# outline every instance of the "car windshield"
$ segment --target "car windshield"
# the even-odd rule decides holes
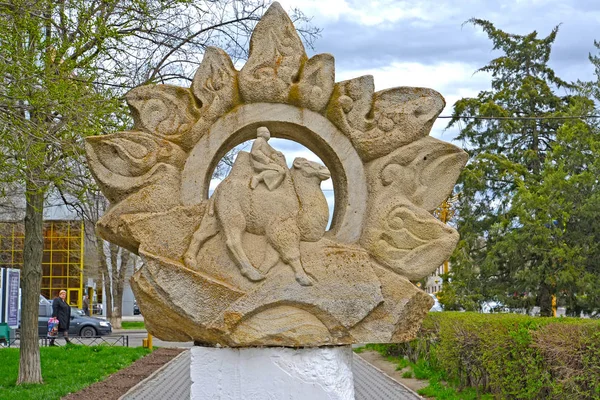
[[[81,316],[85,316],[84,310],[72,307],[71,310],[71,315]]]

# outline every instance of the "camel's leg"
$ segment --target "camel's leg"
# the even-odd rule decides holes
[[[291,266],[292,270],[294,271],[296,280],[300,285],[305,286],[312,286],[313,283],[306,273],[303,267],[301,262],[299,252],[297,257],[292,258],[288,259],[286,263]]]
[[[262,271],[265,273],[269,272],[278,262],[280,258],[279,254],[267,241],[265,251],[265,256],[260,269]]]
[[[184,264],[189,268],[196,268],[196,261],[198,253],[201,247],[207,240],[215,235],[220,231],[216,217],[210,215],[206,213],[203,218],[199,227],[194,234],[189,247],[184,256]]]
[[[270,225],[267,231],[267,237],[275,250],[280,254],[282,261],[290,266],[294,272],[296,280],[301,286],[311,286],[312,282],[304,270],[300,258],[300,233],[295,219],[289,219],[279,223],[275,223]]]
[[[217,203],[217,211],[226,240],[226,245],[232,254],[234,261],[238,266],[242,275],[252,281],[260,281],[266,277],[260,271],[253,267],[243,248],[242,236],[246,228],[245,218],[241,210],[229,205],[227,211],[219,209],[219,203]]]

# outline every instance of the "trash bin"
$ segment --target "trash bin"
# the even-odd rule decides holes
[[[10,343],[11,337],[11,329],[8,325],[7,323],[0,323],[0,343],[8,345]]]

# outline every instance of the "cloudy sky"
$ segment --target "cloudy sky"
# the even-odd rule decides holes
[[[371,1],[365,0],[278,0],[286,10],[296,7],[312,18],[312,24],[322,29],[321,37],[314,43],[314,50],[306,49],[310,56],[319,53],[331,53],[336,59],[336,82],[368,74],[374,76],[376,90],[399,86],[420,86],[434,88],[445,97],[447,105],[441,115],[450,115],[454,102],[460,98],[477,96],[478,91],[489,89],[490,77],[483,73],[473,73],[500,53],[493,52],[491,42],[479,27],[463,23],[471,18],[487,19],[506,32],[518,34],[527,34],[535,30],[541,38],[547,36],[555,26],[560,24],[559,32],[553,48],[550,64],[561,78],[568,81],[593,79],[593,68],[587,57],[590,52],[595,54],[594,39],[600,40],[600,0],[511,0],[497,1],[475,0],[414,0],[410,1],[390,0]],[[272,140],[274,146],[285,152],[289,162],[298,155],[314,159],[308,152],[289,142]],[[450,142],[457,134],[456,129],[443,130],[448,120],[437,120],[431,135]],[[324,189],[331,189],[324,181]]]
[[[410,1],[390,0],[371,1],[365,0],[279,0],[284,8],[296,7],[313,18],[312,24],[323,29],[321,37],[315,42],[315,51],[308,50],[309,54],[326,52],[334,55],[336,62],[336,82],[367,74],[374,75],[376,90],[399,86],[421,86],[433,88],[445,97],[447,105],[441,115],[449,115],[455,101],[463,97],[471,97],[489,87],[490,77],[484,73],[473,73],[500,53],[492,52],[492,43],[479,27],[463,23],[472,17],[491,21],[498,28],[510,33],[526,34],[536,30],[540,38],[547,36],[555,26],[561,24],[550,62],[560,78],[567,80],[592,79],[593,70],[587,54],[596,52],[593,42],[600,39],[600,0],[509,0],[499,1],[477,0],[414,0]],[[438,120],[431,135],[449,140],[456,136],[456,131],[442,131],[447,121]]]

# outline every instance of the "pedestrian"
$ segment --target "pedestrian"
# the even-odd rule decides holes
[[[83,298],[82,304],[84,312],[84,313],[86,316],[90,316],[89,307],[89,300],[87,295],[86,294]]]
[[[60,290],[58,297],[54,298],[52,305],[52,316],[58,319],[59,323],[58,328],[58,333],[62,332],[66,342],[71,343],[68,337],[68,333],[70,322],[71,311],[71,307],[65,302],[66,294],[66,290]],[[51,346],[55,346],[55,340],[56,339],[52,338],[49,345]]]

